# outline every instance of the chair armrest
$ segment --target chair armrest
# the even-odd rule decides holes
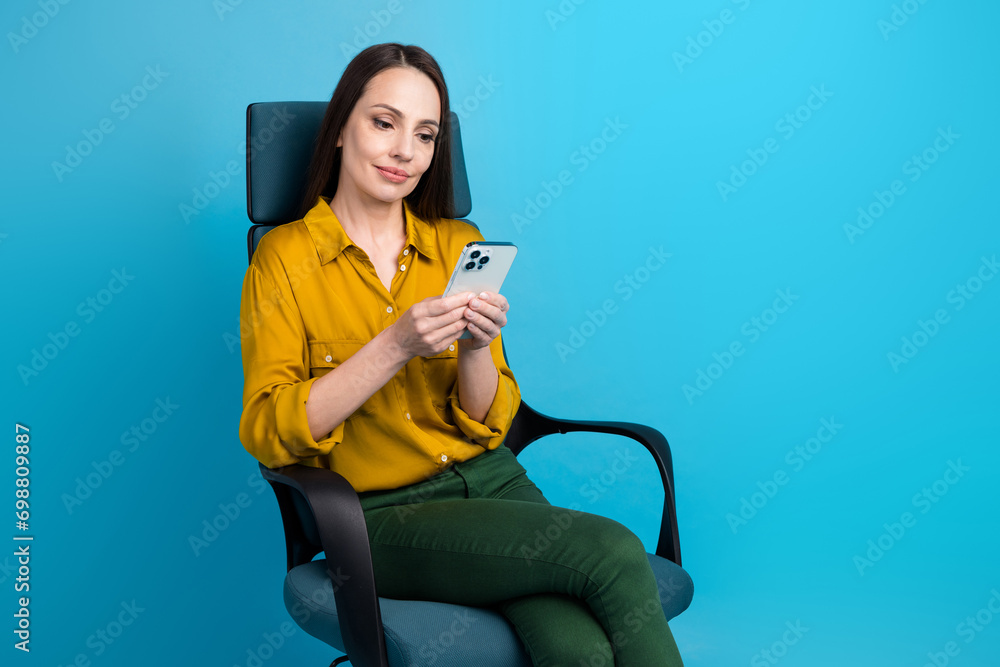
[[[351,664],[361,667],[389,667],[374,575],[366,523],[357,493],[345,478],[333,471],[301,465],[293,465],[270,469],[260,464],[262,476],[269,481],[277,494],[287,538],[291,535],[300,536],[313,528],[306,523],[311,519],[315,522],[316,535],[327,559],[327,573],[331,578],[338,614],[341,633]],[[292,520],[306,525],[290,525],[294,509],[288,506],[292,499],[286,489],[295,490],[306,502],[313,517],[299,516]],[[296,552],[301,562],[308,562],[315,553],[315,549],[300,549]],[[289,553],[289,569],[297,565],[291,547]]]
[[[657,430],[649,426],[626,422],[558,419],[546,416],[531,408],[522,401],[516,415],[516,426],[512,426],[507,438],[508,446],[516,455],[532,442],[542,437],[558,433],[563,434],[575,431],[606,433],[630,437],[643,445],[652,456],[659,471],[664,491],[664,502],[656,554],[681,566],[681,558],[674,492],[674,484],[671,451],[666,438]]]

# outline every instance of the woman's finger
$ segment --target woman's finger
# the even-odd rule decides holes
[[[495,322],[498,328],[506,325],[506,317],[502,309],[486,300],[478,297],[469,302],[469,308],[473,313],[477,313]]]
[[[470,322],[468,328],[474,339],[480,343],[479,348],[486,347],[492,342],[493,338],[481,328]]]

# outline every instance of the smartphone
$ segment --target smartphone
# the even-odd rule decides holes
[[[481,241],[468,243],[462,251],[443,296],[469,291],[477,293],[484,291],[499,293],[502,285],[517,252],[517,248],[513,243]],[[473,338],[467,328],[458,339],[465,339]]]

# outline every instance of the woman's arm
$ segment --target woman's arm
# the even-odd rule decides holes
[[[480,422],[485,422],[487,413],[494,401],[498,387],[499,375],[489,347],[470,349],[460,346],[458,357],[458,396],[462,409],[473,419]]]
[[[498,340],[502,327],[506,325],[509,302],[499,293],[483,292],[470,300],[462,315],[473,338],[459,341],[457,395],[461,409],[473,420],[485,423],[496,398],[500,377],[500,372],[492,349],[501,344]]]
[[[305,408],[311,435],[317,441],[343,422],[405,366],[409,358],[392,339],[390,328],[386,328],[345,361],[315,381],[310,389]]]

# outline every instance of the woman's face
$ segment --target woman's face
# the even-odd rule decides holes
[[[436,87],[427,75],[408,67],[392,67],[381,72],[370,80],[366,90],[353,109],[338,139],[337,146],[342,147],[341,162],[337,193],[363,199],[369,197],[385,202],[399,201],[413,191],[425,171],[429,168],[440,129],[440,100]]]

